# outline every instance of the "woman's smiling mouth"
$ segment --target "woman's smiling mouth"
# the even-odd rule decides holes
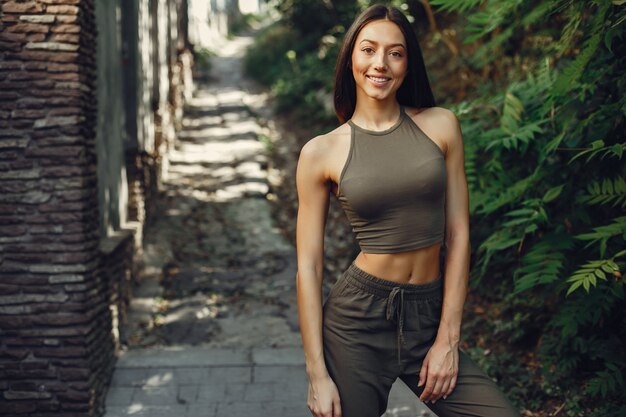
[[[392,79],[388,77],[384,77],[368,75],[366,77],[372,81],[376,84],[384,84]]]

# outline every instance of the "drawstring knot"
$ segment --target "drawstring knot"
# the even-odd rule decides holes
[[[395,321],[398,325],[397,332],[398,364],[401,364],[401,349],[406,343],[403,330],[404,324],[404,289],[400,287],[394,287],[389,294],[387,301],[386,316],[387,320]],[[419,318],[416,322],[418,332],[420,329]],[[398,293],[399,295],[399,301],[398,298]]]
[[[390,293],[387,302],[386,316],[387,320],[395,321],[398,325],[397,338],[398,360],[399,365],[401,362],[401,346],[405,345],[405,341],[403,331],[404,317],[404,313],[403,309],[404,305],[404,289],[395,286]],[[400,298],[399,303],[397,297],[400,293]]]

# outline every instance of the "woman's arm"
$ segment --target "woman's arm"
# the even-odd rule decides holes
[[[341,417],[338,390],[329,376],[325,365],[322,340],[322,293],[323,267],[323,250],[324,232],[329,202],[328,174],[324,162],[324,153],[315,138],[302,148],[298,164],[296,178],[298,194],[298,211],[296,237],[298,266],[297,279],[297,294],[299,321],[305,356],[306,368],[309,380],[308,406],[316,417]]]
[[[447,397],[455,388],[458,369],[458,350],[463,309],[466,297],[468,285],[470,246],[469,241],[469,206],[468,191],[464,167],[464,153],[461,129],[457,117],[449,110],[441,109],[436,116],[441,119],[442,138],[445,142],[446,168],[447,176],[445,213],[446,217],[446,232],[445,236],[446,254],[443,306],[441,319],[436,339],[425,359],[420,374],[419,385],[425,384],[425,389],[420,397],[422,401],[435,401],[442,397]]]

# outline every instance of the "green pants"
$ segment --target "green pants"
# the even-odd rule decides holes
[[[343,417],[379,417],[386,411],[389,392],[394,381],[399,377],[419,397],[424,387],[417,387],[421,365],[424,358],[436,337],[441,314],[443,294],[443,279],[441,275],[436,281],[423,285],[399,284],[370,275],[352,264],[331,290],[323,308],[323,335],[325,360],[329,373],[339,390]],[[456,386],[448,398],[425,404],[440,417],[521,417],[495,384],[465,353],[459,352],[459,370]]]

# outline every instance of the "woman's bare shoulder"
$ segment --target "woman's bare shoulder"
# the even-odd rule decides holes
[[[450,110],[446,108],[434,106],[435,107],[426,107],[422,108],[406,107],[406,112],[414,121],[416,116],[420,115],[420,118],[424,119],[429,122],[432,121],[435,123],[443,123],[447,124],[451,123],[453,124],[457,122],[457,118],[455,114]]]
[[[309,157],[319,159],[331,155],[337,148],[341,146],[350,139],[350,127],[346,124],[342,124],[342,125],[327,133],[315,137],[306,142],[301,151],[301,157],[307,158]]]
[[[445,150],[452,146],[454,146],[460,141],[462,141],[459,121],[455,113],[448,109],[441,107],[433,107],[419,108],[407,107],[406,112],[417,125],[419,126]]]

